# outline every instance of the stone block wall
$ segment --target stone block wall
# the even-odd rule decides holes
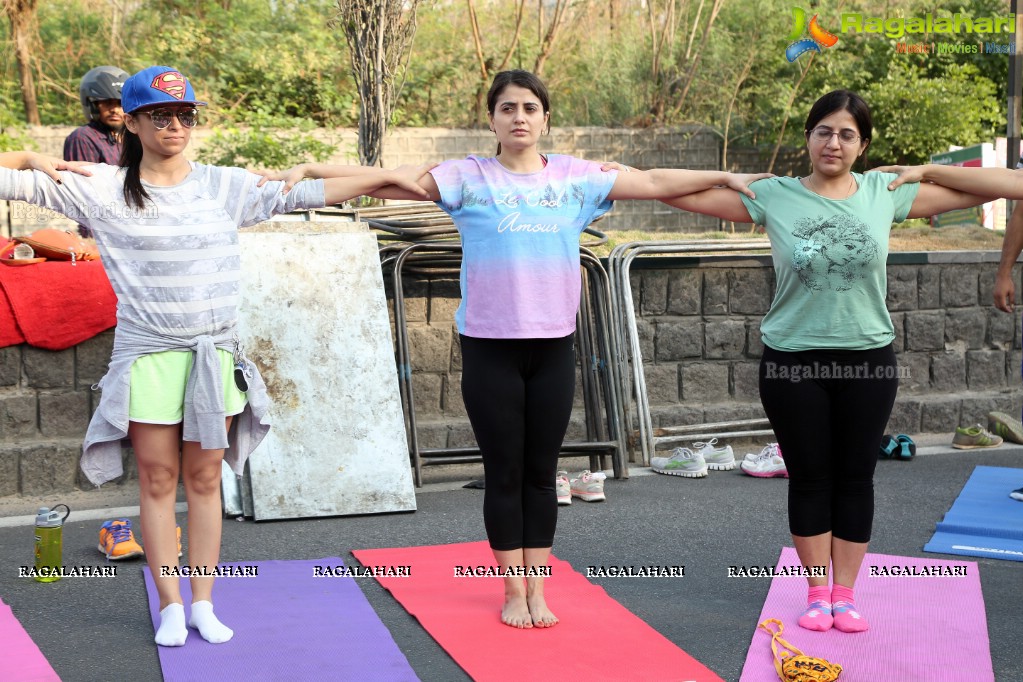
[[[888,268],[888,305],[896,330],[895,348],[904,376],[887,431],[894,433],[952,432],[955,426],[984,422],[987,412],[996,409],[1019,415],[1022,402],[1020,313],[1005,315],[990,305],[998,252],[891,253]],[[769,257],[732,255],[676,258],[637,258],[631,275],[648,390],[655,426],[671,426],[763,417],[757,389],[758,365],[763,349],[758,326],[772,299],[775,283]],[[89,389],[104,374],[112,346],[112,329],[71,349],[55,353],[22,345],[0,349],[0,495],[38,494],[90,487],[77,469],[82,439],[99,396]],[[406,273],[406,304],[419,442],[422,448],[461,447],[475,445],[460,393],[461,357],[453,316],[460,299],[457,278],[418,278]],[[582,393],[577,380],[576,410],[569,428],[568,440],[585,439]],[[125,479],[135,477],[133,459],[125,452]]]
[[[631,274],[648,394],[655,426],[672,426],[764,417],[758,390],[759,361],[763,351],[759,326],[772,301],[776,282],[768,256],[708,256],[680,258],[637,258]],[[903,379],[887,431],[894,433],[952,432],[955,426],[986,422],[986,413],[996,409],[1018,415],[1022,404],[1020,311],[1011,316],[996,310],[990,302],[999,253],[991,252],[892,253],[888,269],[888,305],[896,331],[895,347]],[[431,280],[412,282],[406,277],[414,389],[421,447],[459,447],[474,444],[458,390],[460,361],[451,315],[458,302],[457,281]],[[578,438],[582,433],[581,399],[576,401],[576,417],[570,430]]]
[[[91,487],[78,468],[83,438],[100,395],[90,389],[106,372],[113,344],[113,330],[108,330],[72,348],[56,352],[23,345],[0,348],[0,496],[16,494],[34,495]],[[125,456],[126,471],[133,471],[132,460]]]
[[[639,168],[663,167],[702,170],[719,170],[722,153],[720,138],[701,125],[665,128],[633,129],[582,127],[555,128],[540,141],[543,152],[568,154],[596,161],[616,161]],[[385,139],[383,163],[387,166],[465,158],[469,154],[492,155],[496,149],[493,133],[484,129],[412,128],[392,128]],[[616,230],[630,229],[654,231],[699,232],[718,229],[721,223],[715,218],[679,211],[658,202],[644,201],[618,201],[614,212],[596,225],[597,229]],[[74,223],[59,215],[18,202],[0,202],[0,236],[20,236],[44,227],[74,229]],[[358,164],[357,131],[353,129],[315,130],[315,137],[336,146],[337,151],[330,161],[339,164]],[[33,127],[29,133],[38,151],[55,156],[62,154],[64,140],[74,127]],[[755,149],[734,148],[729,150],[729,170],[765,171],[768,161],[763,152]],[[782,154],[774,170],[775,174],[802,173],[804,153],[798,149]],[[193,160],[213,130],[208,128],[196,128],[186,154]]]

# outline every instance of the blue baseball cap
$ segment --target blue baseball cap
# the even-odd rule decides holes
[[[146,107],[163,104],[190,104],[194,106],[205,106],[206,102],[197,101],[192,87],[188,80],[176,69],[166,66],[152,66],[134,74],[124,81],[121,92],[122,110],[126,113],[131,113]]]

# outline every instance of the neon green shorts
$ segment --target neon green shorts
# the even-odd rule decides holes
[[[155,424],[177,424],[183,421],[183,405],[186,383],[194,361],[195,353],[191,351],[165,351],[139,357],[133,364],[131,371],[129,417],[131,421]],[[237,388],[233,377],[234,367],[233,355],[229,350],[217,349],[220,358],[222,381],[224,390],[225,416],[237,415],[243,411],[247,401],[246,394]]]

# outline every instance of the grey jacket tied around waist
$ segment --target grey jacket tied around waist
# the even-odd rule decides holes
[[[225,459],[237,475],[241,475],[247,458],[269,431],[269,399],[265,385],[255,365],[240,353],[237,332],[234,325],[215,333],[188,337],[169,336],[143,328],[121,318],[115,330],[113,352],[108,371],[97,385],[102,391],[99,405],[92,418],[85,438],[81,463],[82,470],[92,483],[98,486],[123,474],[120,441],[128,436],[131,368],[136,359],[144,355],[171,350],[194,351],[196,356],[186,384],[183,412],[182,440],[198,442],[203,449],[225,449]],[[217,348],[231,351],[241,364],[248,384],[246,409],[234,419],[230,434],[226,430],[221,367]]]

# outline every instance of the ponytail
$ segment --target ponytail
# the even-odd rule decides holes
[[[137,134],[125,129],[122,151],[119,162],[120,167],[125,168],[123,191],[124,200],[129,207],[140,209],[145,208],[145,201],[151,199],[141,182],[140,167],[143,155],[143,147]]]

